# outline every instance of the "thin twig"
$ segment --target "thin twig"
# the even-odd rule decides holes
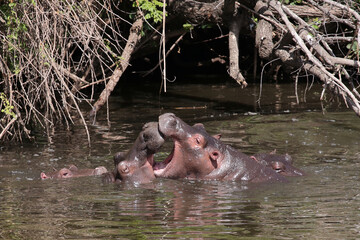
[[[163,17],[162,34],[161,38],[162,40],[162,45],[163,63],[163,76],[164,88],[164,92],[168,91],[167,90],[167,88],[166,81],[167,83],[166,68],[166,46],[165,36],[166,18],[166,0],[163,0]]]
[[[10,127],[17,119],[17,117],[13,117],[15,118],[12,118],[10,122],[5,126],[0,134],[0,141],[6,132]]]

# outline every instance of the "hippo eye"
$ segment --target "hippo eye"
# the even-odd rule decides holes
[[[272,165],[273,169],[278,173],[286,171],[285,170],[285,165],[283,163],[279,162],[273,162]]]
[[[200,134],[196,134],[193,136],[196,144],[199,145],[203,145],[205,141],[203,136]]]

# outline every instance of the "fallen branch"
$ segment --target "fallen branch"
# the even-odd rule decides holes
[[[347,101],[351,106],[357,115],[360,116],[360,108],[359,101],[347,87],[343,83],[343,82],[338,79],[332,74],[326,70],[322,63],[314,56],[304,43],[303,39],[299,36],[291,23],[288,19],[283,9],[289,14],[293,16],[292,12],[284,6],[276,2],[271,0],[269,3],[271,7],[273,7],[280,15],[282,19],[285,23],[291,34],[293,36],[297,43],[304,52],[310,61],[318,67],[327,77],[325,84],[330,85],[331,82],[343,92],[346,93]]]
[[[228,19],[229,31],[229,74],[231,78],[232,78],[239,84],[243,87],[247,87],[247,83],[240,70],[239,65],[239,38],[240,30],[245,23],[244,18],[244,14],[240,15],[235,4],[235,0],[229,0],[224,2],[224,13],[232,17]]]
[[[126,69],[129,63],[132,53],[134,50],[141,37],[141,32],[143,25],[143,18],[137,17],[137,18],[132,25],[130,29],[130,33],[125,47],[121,56],[121,59],[118,66],[114,71],[108,82],[106,84],[105,89],[101,93],[98,99],[93,106],[92,110],[90,112],[90,117],[95,118],[97,113],[102,106],[107,102],[109,97],[111,93],[114,89],[120,78]],[[137,16],[141,16],[139,12],[138,12]]]

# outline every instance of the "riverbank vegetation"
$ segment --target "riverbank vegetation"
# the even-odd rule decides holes
[[[221,40],[218,44],[220,48],[227,48],[227,55],[220,54],[208,58],[209,62],[223,65],[231,78],[244,88],[238,91],[246,91],[248,75],[241,70],[241,49],[256,47],[256,52],[250,52],[247,57],[252,63],[252,75],[258,75],[262,81],[264,74],[276,78],[283,75],[291,77],[296,84],[302,78],[310,84],[316,79],[323,85],[323,91],[319,100],[324,100],[326,94],[338,99],[360,116],[360,95],[358,91],[360,23],[360,3],[356,0],[335,1],[331,0],[237,1],[233,0],[175,1],[142,0],[128,1],[93,0],[74,1],[36,0],[5,0],[0,2],[0,94],[1,103],[0,128],[0,141],[31,139],[35,128],[48,134],[55,126],[62,125],[70,129],[76,119],[80,119],[91,142],[88,127],[102,108],[107,109],[108,99],[131,63],[149,56],[159,56],[144,76],[160,68],[162,87],[162,91],[166,91],[166,70],[171,64],[171,54],[181,54],[180,48],[191,47],[192,37],[196,32],[206,33],[209,38],[202,42]],[[241,46],[238,39],[245,36],[249,39],[248,46]]]

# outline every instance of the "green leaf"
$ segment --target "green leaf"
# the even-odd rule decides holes
[[[194,29],[194,26],[192,24],[188,23],[184,24],[183,23],[183,28],[189,31]]]

